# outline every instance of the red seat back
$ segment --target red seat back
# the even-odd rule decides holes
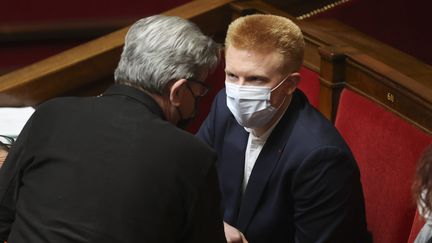
[[[303,65],[300,71],[301,77],[301,81],[298,86],[298,88],[304,92],[307,97],[309,101],[314,107],[318,108],[319,102],[319,95],[320,89],[319,74],[316,72],[304,66]]]
[[[365,198],[368,227],[372,232],[375,243],[384,243],[407,242],[416,209],[415,204],[412,200],[411,189],[412,180],[414,175],[416,162],[424,149],[432,140],[431,136],[423,132],[380,105],[348,89],[344,89],[341,94],[335,124],[350,147],[359,165]]]

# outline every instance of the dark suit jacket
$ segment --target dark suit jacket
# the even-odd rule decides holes
[[[224,220],[244,233],[250,243],[315,242],[348,243],[361,242],[369,242],[366,224],[363,194],[357,165],[349,149],[332,124],[310,105],[302,92],[298,90],[294,93],[291,104],[269,137],[258,158],[253,169],[244,196],[241,191],[248,134],[236,121],[227,107],[225,90],[222,90],[216,98],[209,115],[196,135],[214,148],[219,156],[217,164],[224,208]]]
[[[177,128],[163,119],[163,113],[155,101],[143,92],[129,86],[115,85],[100,97],[76,98],[60,98],[42,104],[28,122],[19,137],[0,172],[0,238],[9,242],[56,242],[128,242],[225,242],[219,202],[217,175],[214,163],[216,159],[214,152],[195,137]]]

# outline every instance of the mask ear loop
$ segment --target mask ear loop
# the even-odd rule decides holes
[[[291,73],[287,75],[280,83],[270,90],[270,92],[272,92],[281,86],[287,79],[291,74]]]
[[[291,73],[287,75],[280,83],[270,90],[270,92],[272,92],[281,86],[291,74]],[[287,97],[286,95],[284,98],[284,99],[279,106],[279,107],[276,108],[276,110],[279,110],[281,108],[285,101]]]

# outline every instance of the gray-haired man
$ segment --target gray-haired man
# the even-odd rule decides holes
[[[41,104],[26,125],[11,150],[0,173],[0,239],[14,242],[225,242],[219,203],[218,184],[215,167],[215,155],[208,147],[174,125],[193,117],[198,97],[205,95],[207,88],[203,82],[219,61],[219,47],[193,24],[177,17],[154,16],[137,21],[129,30],[120,62],[115,72],[115,84],[99,97],[79,98],[60,98]]]

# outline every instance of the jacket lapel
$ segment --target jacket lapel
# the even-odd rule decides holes
[[[253,215],[258,204],[262,194],[267,184],[267,182],[274,168],[275,168],[279,161],[280,156],[284,148],[285,143],[279,143],[275,141],[270,144],[268,140],[260,154],[255,164],[253,169],[241,203],[238,221],[238,227],[242,232],[246,231],[248,225]]]
[[[260,201],[260,199],[265,189],[273,171],[276,168],[291,133],[291,130],[295,122],[296,116],[294,113],[298,110],[299,103],[296,95],[294,95],[290,105],[278,124],[272,132],[258,157],[253,169],[245,192],[242,199],[240,209],[237,227],[238,227],[240,231],[245,232]]]
[[[223,191],[223,195],[225,207],[224,214],[224,219],[229,223],[234,225],[237,221],[239,210],[242,194],[242,185],[244,170],[245,152],[247,144],[248,134],[243,127],[238,124],[233,117],[231,117],[225,133],[222,151],[226,151],[220,155],[220,161],[226,161],[222,164],[218,164],[219,168],[218,170],[220,174]]]

